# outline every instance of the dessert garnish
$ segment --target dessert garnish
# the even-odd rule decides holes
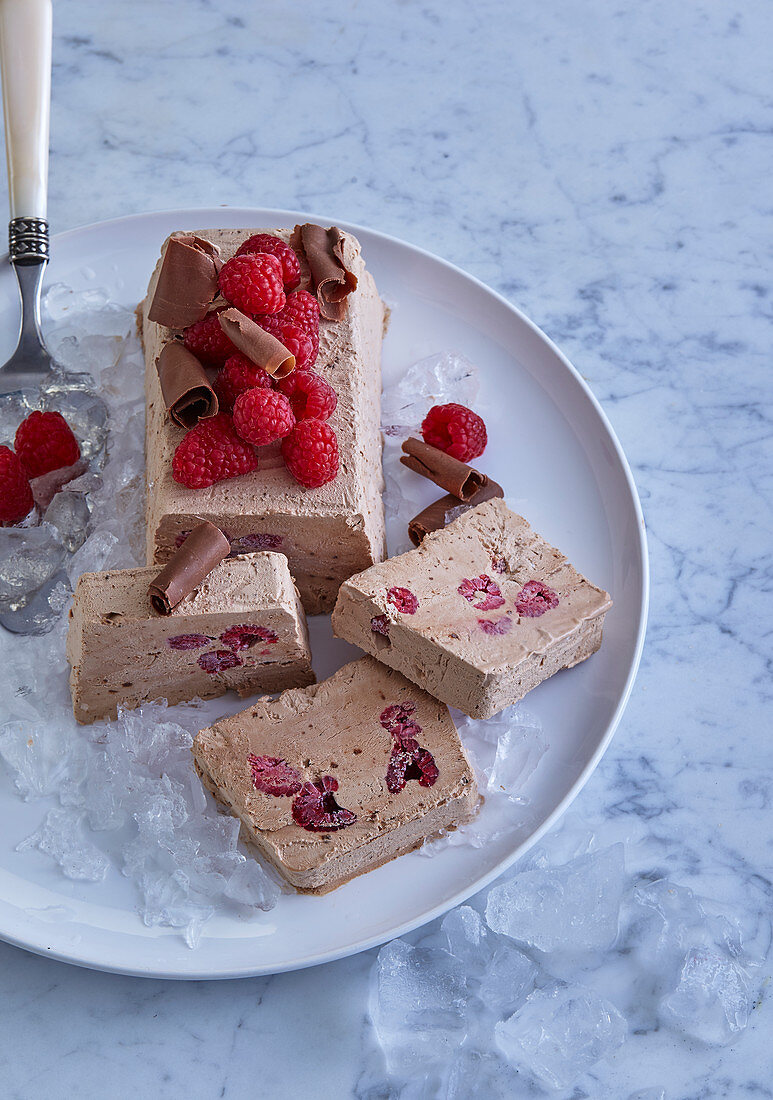
[[[286,305],[282,264],[276,256],[266,253],[248,253],[235,256],[226,262],[220,272],[218,282],[223,297],[236,308],[250,315],[259,314],[276,314]]]
[[[220,369],[213,383],[215,392],[218,398],[220,409],[225,412],[232,413],[234,403],[239,395],[250,389],[257,388],[273,389],[273,385],[270,375],[261,367],[255,364],[240,352],[234,352]]]
[[[194,528],[184,542],[150,585],[148,590],[153,608],[160,614],[168,614],[207,577],[210,572],[230,554],[230,543],[220,530],[212,524],[205,521]]]
[[[409,438],[402,445],[402,450],[406,453],[400,456],[400,461],[410,469],[429,479],[455,497],[464,502],[470,501],[488,482],[487,476],[451,455],[418,439]]]
[[[314,370],[296,370],[279,382],[278,389],[288,398],[296,420],[317,419],[327,421],[337,407],[337,395],[335,389]]]
[[[269,233],[261,233],[250,236],[238,249],[235,255],[240,256],[245,254],[260,253],[273,255],[279,260],[282,267],[284,288],[288,292],[293,290],[299,285],[301,277],[299,260],[293,248],[283,240]]]
[[[17,455],[8,446],[0,446],[0,524],[14,524],[24,519],[35,506],[28,476]]]
[[[204,318],[218,291],[218,275],[221,265],[218,248],[210,242],[196,236],[184,234],[170,238],[164,255],[153,298],[147,314],[150,320],[174,329],[183,329]]]
[[[430,409],[421,426],[423,441],[464,462],[468,462],[484,453],[487,442],[487,434],[485,424],[480,416],[467,407],[457,403],[448,403],[434,406]]]
[[[201,363],[183,344],[173,341],[163,347],[156,364],[163,397],[170,418],[179,425],[186,428],[194,427],[199,421],[217,415],[219,407],[218,399]]]
[[[329,320],[341,321],[346,313],[346,297],[357,288],[357,277],[345,267],[343,255],[343,234],[335,227],[325,229],[318,225],[308,223],[297,227],[295,233],[309,266],[312,282],[322,316]]]
[[[35,478],[61,468],[74,464],[80,458],[80,447],[68,423],[60,413],[52,411],[44,412],[34,411],[19,426],[15,434],[14,449],[29,478]]]
[[[236,349],[242,353],[251,361],[261,367],[271,376],[280,380],[295,369],[295,358],[279,339],[237,309],[231,307],[218,315],[218,320],[223,332]]]
[[[219,413],[215,416],[201,421],[185,435],[176,448],[172,462],[172,474],[175,481],[191,489],[204,488],[224,480],[254,471],[258,465],[258,458],[254,448],[239,437],[234,428],[232,417],[225,413]]]
[[[486,484],[465,502],[450,494],[439,499],[424,509],[409,522],[408,529],[409,536],[415,546],[419,546],[426,535],[443,528],[470,509],[491,499],[504,497],[502,486],[487,477]]]
[[[265,446],[284,438],[295,427],[296,419],[289,401],[285,395],[272,389],[257,387],[246,391],[238,396],[234,405],[233,415],[234,427],[237,433],[244,441],[256,446]]]
[[[309,488],[319,487],[334,479],[338,475],[339,463],[339,453],[336,433],[326,422],[319,420],[307,419],[298,421],[292,431],[282,440],[281,452],[288,470],[298,483]]]
[[[211,310],[202,320],[193,323],[183,331],[183,342],[185,347],[194,354],[206,368],[221,368],[228,358],[237,352],[237,349],[231,342],[220,325],[219,317],[225,307]]]

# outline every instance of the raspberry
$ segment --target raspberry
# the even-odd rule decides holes
[[[219,640],[226,646],[235,651],[251,648],[258,644],[273,644],[278,642],[278,635],[272,630],[251,624],[230,627],[219,636]]]
[[[312,354],[306,366],[311,367],[316,361],[319,349],[319,329],[320,319],[319,306],[315,297],[306,291],[297,291],[287,296],[287,302],[284,308],[275,318],[282,324],[288,323],[298,327],[312,339]]]
[[[324,421],[307,419],[298,422],[290,434],[282,441],[281,450],[286,465],[290,473],[301,485],[311,488],[318,487],[332,480],[337,476],[339,465],[339,457],[337,437],[333,429]]]
[[[234,403],[239,395],[249,389],[256,388],[272,389],[273,385],[271,377],[262,367],[258,366],[241,353],[236,353],[228,358],[216,377],[213,385],[218,399],[220,410],[226,412],[232,412]]]
[[[30,478],[38,477],[55,470],[74,464],[80,456],[80,449],[77,441],[65,419],[60,413],[34,411],[19,425],[15,437],[15,451]]]
[[[389,637],[389,618],[383,614],[382,615],[374,616],[371,620],[370,626],[372,632],[380,634],[386,637]]]
[[[254,532],[232,539],[232,553],[237,554],[249,553],[254,551],[271,550],[278,550],[283,545],[283,537],[278,535],[266,532]]]
[[[399,704],[393,704],[384,709],[380,716],[380,722],[383,727],[390,731],[396,730],[403,726],[407,721],[412,721],[411,716],[415,713],[416,705],[411,701],[407,701]]]
[[[283,394],[270,390],[255,388],[242,393],[236,400],[233,413],[235,430],[243,440],[256,446],[263,446],[283,438],[291,432],[295,424],[295,419],[289,402]]]
[[[210,486],[216,482],[251,472],[257,468],[258,462],[255,450],[236,435],[231,417],[224,413],[220,413],[216,416],[203,420],[186,434],[177,447],[172,462],[173,477],[175,481],[191,489],[198,489]]]
[[[468,462],[482,454],[487,444],[487,434],[485,425],[481,417],[465,406],[455,403],[432,406],[423,422],[421,428],[424,441],[463,462]]]
[[[504,635],[510,632],[512,625],[512,621],[505,617],[498,620],[491,620],[479,619],[478,624],[481,630],[488,635]]]
[[[396,608],[398,612],[406,614],[414,614],[418,608],[418,598],[408,588],[394,586],[387,591],[387,600]]]
[[[279,382],[278,389],[288,397],[297,421],[309,419],[328,420],[337,406],[337,396],[333,387],[314,371],[296,369]]]
[[[224,264],[219,275],[219,288],[226,300],[246,314],[275,314],[285,306],[286,301],[283,285],[282,263],[273,255],[251,253],[235,256]]]
[[[538,580],[530,580],[525,584],[516,598],[515,607],[518,614],[523,617],[539,617],[546,612],[557,607],[560,601],[557,593]]]
[[[218,319],[221,308],[210,312],[201,320],[194,323],[183,331],[183,344],[206,367],[222,367],[228,358],[237,353],[237,349],[223,331]]]
[[[386,775],[386,785],[390,792],[397,793],[404,789],[408,780],[417,780],[422,787],[430,787],[436,782],[439,772],[431,753],[413,741],[404,741],[395,743],[392,749]]]
[[[301,791],[302,783],[300,774],[282,758],[276,758],[268,756],[260,756],[250,753],[248,759],[251,769],[253,786],[258,790],[277,797],[294,795]]]
[[[504,605],[505,601],[501,594],[499,586],[486,574],[471,579],[464,578],[456,591],[467,600],[478,610],[484,611],[493,610]]]
[[[292,806],[292,815],[296,824],[310,831],[324,831],[342,828],[352,824],[356,819],[356,814],[341,807],[334,798],[334,793],[338,788],[338,781],[333,776],[323,776],[321,780],[304,783],[301,791],[294,800]]]
[[[198,659],[198,663],[202,670],[209,674],[214,674],[218,672],[242,665],[242,661],[237,654],[229,650],[222,650],[220,651],[211,651],[201,655]]]
[[[290,245],[279,238],[269,234],[255,234],[243,243],[236,252],[236,256],[255,253],[270,254],[276,257],[280,262],[283,274],[283,281],[285,290],[293,290],[300,284],[300,264],[297,255]]]
[[[211,641],[210,637],[199,634],[183,634],[181,635],[173,636],[166,639],[166,644],[171,648],[179,651],[198,649],[208,645]]]
[[[296,359],[296,370],[310,368],[316,358],[315,354],[312,358],[313,346],[312,339],[298,326],[289,322],[280,322],[270,315],[256,318],[258,324],[282,343]]]
[[[27,475],[17,455],[8,447],[0,445],[0,524],[15,523],[25,518],[32,509],[34,504],[33,496]]]

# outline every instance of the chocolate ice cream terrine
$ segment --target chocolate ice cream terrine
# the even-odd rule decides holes
[[[156,266],[146,298],[138,311],[145,352],[147,411],[146,448],[148,563],[165,562],[199,518],[209,520],[227,534],[236,550],[274,549],[286,554],[307,613],[330,612],[342,580],[384,558],[385,546],[382,488],[380,421],[380,356],[386,310],[362,258],[359,242],[347,233],[341,237],[345,266],[356,279],[356,289],[349,293],[340,320],[320,320],[319,355],[314,368],[334,387],[339,402],[328,423],[337,435],[340,463],[336,478],[317,488],[302,488],[286,469],[276,446],[261,448],[258,470],[199,489],[189,489],[172,480],[172,457],[185,429],[167,418],[156,365],[162,349],[175,339],[175,331],[148,318],[162,261]],[[252,234],[264,231],[289,242],[291,230],[213,229],[196,231],[196,239],[218,246],[220,261],[227,261]],[[309,271],[301,256],[302,289],[309,286]],[[222,300],[214,300],[212,309],[223,305]]]
[[[303,892],[324,893],[420,845],[427,839],[472,817],[479,803],[475,780],[447,708],[398,674],[367,656],[346,666],[322,684],[285,692],[276,700],[263,699],[241,713],[221,720],[196,735],[193,748],[196,764],[206,786],[241,819],[244,835],[290,884]]]
[[[257,553],[222,561],[197,588],[165,616],[155,612],[148,589],[159,573],[157,567],[82,574],[78,582],[70,617],[66,654],[71,667],[71,689],[75,718],[82,723],[116,717],[117,707],[132,708],[161,697],[173,704],[196,697],[213,698],[233,689],[243,696],[309,684],[314,681],[304,613],[284,556],[274,553]]]
[[[534,532],[526,520],[509,510],[503,501],[496,498],[469,511],[443,529],[427,535],[417,549],[374,566],[343,583],[333,615],[333,632],[398,670],[433,696],[477,719],[495,715],[555,673],[583,661],[601,646],[603,620],[612,602],[608,594],[585,579],[559,551]]]

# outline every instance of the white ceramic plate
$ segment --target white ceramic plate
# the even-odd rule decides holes
[[[199,947],[192,952],[174,930],[145,927],[138,916],[133,886],[114,868],[100,884],[71,883],[37,851],[15,852],[15,845],[38,826],[44,811],[41,803],[22,804],[0,768],[0,938],[49,956],[103,970],[176,978],[219,978],[277,972],[337,959],[391,939],[445,912],[488,884],[532,844],[560,816],[587,781],[609,743],[627,701],[638,664],[645,628],[648,581],[643,517],[629,467],[605,415],[574,368],[546,336],[506,300],[454,266],[397,239],[353,225],[369,267],[394,312],[383,352],[385,388],[416,360],[446,348],[460,352],[479,367],[482,381],[481,408],[487,418],[490,442],[483,463],[540,533],[564,550],[579,570],[612,593],[615,603],[606,620],[604,646],[590,661],[541,685],[528,697],[528,708],[541,719],[550,747],[529,785],[530,812],[482,848],[451,846],[430,858],[413,852],[323,897],[283,896],[275,910],[247,922],[221,916],[209,922]],[[283,211],[217,208],[132,216],[70,231],[54,238],[48,280],[77,288],[101,287],[129,307],[142,297],[161,243],[170,231],[184,228],[294,225],[310,216]],[[312,639],[318,676],[326,676],[350,657],[353,648],[332,640],[327,619],[313,623]],[[0,273],[0,363],[12,349],[18,301],[9,269]]]

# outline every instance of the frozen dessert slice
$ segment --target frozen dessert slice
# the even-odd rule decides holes
[[[339,402],[329,421],[337,436],[341,466],[335,479],[318,488],[302,488],[286,469],[277,445],[261,448],[258,470],[200,489],[188,489],[172,480],[172,456],[185,431],[167,417],[156,364],[163,347],[173,339],[175,331],[148,318],[162,261],[151,278],[148,294],[138,311],[146,358],[147,429],[146,448],[148,563],[166,561],[198,517],[209,520],[228,535],[235,550],[276,549],[287,556],[307,614],[331,611],[341,581],[385,557],[380,430],[380,360],[385,311],[373,280],[362,259],[359,242],[346,232],[338,242],[348,270],[356,276],[356,288],[348,293],[339,320],[320,320],[319,356],[314,367],[335,389]],[[221,262],[227,261],[244,241],[260,229],[196,231],[195,239],[217,245]],[[309,286],[309,267],[301,256],[302,288]],[[274,235],[288,242],[291,230],[270,230]]]
[[[133,708],[148,700],[164,698],[171,704],[198,697],[211,699],[233,689],[243,696],[313,683],[314,678],[304,613],[283,555],[265,552],[225,560],[167,615],[158,615],[152,604],[148,585],[158,577],[158,567],[83,574],[78,581],[70,616],[66,655],[71,666],[71,690],[75,717],[81,724],[116,716],[117,707]]]
[[[333,615],[334,632],[401,672],[437,698],[478,719],[498,713],[559,670],[576,665],[600,648],[604,618],[612,602],[608,594],[581,576],[562,553],[536,534],[525,519],[509,510],[502,500],[494,499],[468,511],[445,528],[426,535],[418,548],[371,568],[343,583]]]
[[[261,700],[240,714],[220,720],[196,736],[193,749],[197,767],[206,786],[241,819],[244,835],[292,886],[306,892],[323,893],[422,844],[426,839],[459,825],[475,812],[478,798],[474,777],[447,708],[398,674],[367,656],[342,668],[328,680],[309,688],[288,690],[275,700]]]

